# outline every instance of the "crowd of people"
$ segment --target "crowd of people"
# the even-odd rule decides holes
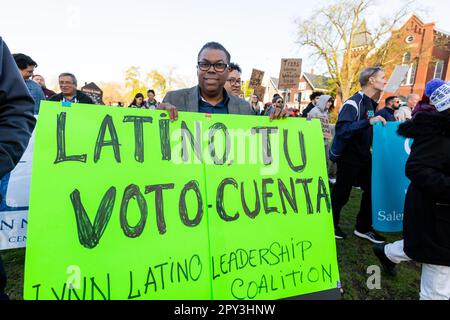
[[[76,76],[72,73],[61,73],[58,77],[58,82],[61,93],[57,93],[47,88],[45,80],[43,76],[35,73],[38,64],[29,56],[22,53],[16,53],[13,57],[19,69],[23,79],[35,103],[35,114],[39,113],[40,104],[43,100],[90,104],[94,104],[94,101],[88,95],[77,89],[78,84]],[[253,93],[247,102],[252,114],[257,115],[270,115],[271,111],[285,108],[284,98],[278,93],[274,95],[271,101],[264,103],[261,97]],[[242,91],[243,80],[241,80],[242,68],[236,63],[230,62],[227,66],[228,71],[228,76],[223,87],[228,94],[244,100],[244,95]],[[293,108],[287,108],[287,116],[294,117],[302,117],[307,118],[310,111],[316,108],[314,113],[328,116],[332,112],[334,107],[333,102],[320,112],[317,106],[322,92],[315,92],[310,96],[311,102],[303,111]],[[142,92],[137,92],[128,107],[131,108],[157,109],[160,103],[156,99],[156,92],[152,89],[148,89],[146,98]],[[124,107],[123,103],[119,101],[118,106]],[[330,102],[335,100],[330,97]]]
[[[384,70],[379,67],[367,67],[360,75],[361,90],[345,101],[339,113],[332,142],[324,141],[327,157],[337,168],[336,178],[331,193],[335,238],[342,241],[348,236],[340,229],[340,214],[348,200],[353,187],[362,188],[361,204],[354,230],[354,235],[372,243],[374,252],[387,272],[393,274],[397,263],[412,259],[423,264],[420,299],[450,299],[450,85],[441,80],[434,80],[428,84],[426,92],[422,100],[416,94],[407,97],[407,106],[401,107],[399,97],[393,96],[386,99],[384,108],[379,110],[378,105],[387,82]],[[128,107],[167,110],[172,121],[178,120],[178,111],[217,114],[264,115],[274,120],[290,117],[328,117],[334,106],[334,98],[328,94],[316,93],[311,94],[311,103],[303,111],[286,108],[283,97],[276,93],[270,103],[264,104],[257,95],[253,94],[248,102],[241,98],[242,92],[241,68],[238,64],[232,63],[230,54],[220,43],[210,42],[201,47],[197,57],[198,84],[194,87],[168,92],[161,103],[155,100],[155,91],[148,89],[147,100],[141,92],[137,94]],[[39,112],[40,101],[45,100],[75,103],[93,103],[92,99],[77,89],[77,79],[72,73],[62,73],[59,77],[59,85],[61,92],[57,94],[46,88],[44,77],[33,74],[37,65],[30,57],[23,54],[10,55],[7,45],[0,39],[0,178],[12,170],[22,156],[35,125],[34,115]],[[405,201],[404,240],[391,244],[386,244],[386,239],[372,228],[371,184],[372,174],[372,161],[371,150],[373,130],[372,126],[379,122],[386,125],[386,121],[406,121],[399,127],[399,134],[414,139],[411,154],[406,167],[406,175],[411,181]],[[0,259],[0,296],[6,297],[4,291],[6,278]]]

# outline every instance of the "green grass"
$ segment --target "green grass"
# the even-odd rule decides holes
[[[352,235],[356,219],[356,215],[358,211],[361,191],[354,190],[352,194],[349,202],[343,210],[341,220],[341,229],[350,236],[346,240],[337,242],[337,246],[340,274],[342,286],[344,293],[343,298],[347,300],[403,300],[418,299],[420,272],[420,266],[414,262],[408,263],[404,263],[398,266],[398,275],[394,278],[388,277],[381,273],[381,289],[368,290],[367,281],[370,275],[367,272],[367,268],[372,265],[379,265],[378,261],[372,251],[371,243],[367,241],[359,239]],[[22,300],[23,284],[23,277],[25,253],[25,249],[5,251],[1,252],[5,265],[6,271],[8,275],[8,282],[6,290],[11,299]],[[398,240],[402,238],[402,234],[385,234],[390,242]]]
[[[420,273],[420,265],[414,262],[403,263],[397,266],[397,277],[390,277],[381,272],[381,289],[368,290],[367,281],[370,276],[367,272],[368,267],[372,265],[380,265],[378,260],[373,253],[371,243],[366,240],[359,239],[353,235],[354,228],[356,221],[356,216],[359,210],[361,192],[358,190],[354,190],[348,203],[342,212],[340,228],[349,236],[346,240],[341,240],[337,242],[337,250],[342,287],[344,291],[344,299],[349,300],[417,300],[419,295]],[[383,234],[389,243],[402,239],[402,233],[395,234]]]
[[[22,300],[23,298],[24,263],[25,261],[25,249],[18,249],[14,250],[0,251],[6,271],[8,279],[7,280],[6,292],[12,300]]]

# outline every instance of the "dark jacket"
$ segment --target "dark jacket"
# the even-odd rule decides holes
[[[36,122],[34,115],[35,104],[28,90],[13,58],[7,46],[0,36],[0,178],[14,169],[22,156],[27,146]]]
[[[404,217],[404,251],[412,259],[418,262],[437,265],[450,266],[450,115],[445,115],[441,113],[419,113],[414,119],[400,125],[398,133],[405,137],[414,139],[409,158],[406,165],[406,175],[411,181],[405,200]]]
[[[370,149],[372,144],[373,130],[370,124],[369,118],[374,116],[377,104],[376,102],[362,92],[359,92],[347,100],[341,108],[335,128],[335,135],[330,148],[330,159],[334,162],[341,161],[357,165],[363,162],[371,162],[371,153]]]
[[[93,100],[90,97],[79,90],[78,89],[76,94],[77,102],[77,103],[84,104],[95,104]],[[51,101],[58,101],[56,102],[63,101],[64,97],[62,93],[60,93],[53,96],[48,100]]]
[[[384,118],[385,120],[389,122],[393,122],[397,121],[394,115],[395,114],[395,110],[385,107],[376,113],[376,116],[380,116]]]
[[[412,117],[415,118],[417,114],[425,112],[437,112],[437,109],[433,106],[427,103],[423,102],[419,102],[412,112]]]
[[[43,91],[46,98],[46,100],[47,100],[56,94],[55,92],[47,88],[42,88]]]
[[[178,111],[185,112],[199,112],[199,88],[200,87],[196,86],[192,88],[168,92],[163,100],[163,103],[169,103],[175,106]],[[229,94],[228,111],[229,114],[250,115],[255,115],[251,108],[249,103],[244,100]]]
[[[0,179],[12,170],[19,161],[23,154],[27,146],[36,122],[34,115],[35,103],[29,92],[13,58],[7,46],[0,36]],[[4,291],[6,284],[6,274],[0,257],[0,300],[8,298]]]
[[[308,115],[311,110],[313,110],[316,106],[311,102],[310,102],[307,107],[303,110],[301,117],[306,118],[307,118]]]

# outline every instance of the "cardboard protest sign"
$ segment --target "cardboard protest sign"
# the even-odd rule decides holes
[[[302,59],[282,59],[280,73],[279,78],[278,89],[290,89],[297,88],[299,84],[301,75],[302,65]]]
[[[249,85],[248,87],[254,89],[261,86],[264,76],[265,72],[260,70],[254,69],[253,68],[250,80]]]
[[[262,86],[259,86],[255,88],[254,89],[253,93],[257,95],[262,103],[264,100],[265,93],[266,91],[266,87]]]
[[[42,104],[37,130],[30,206],[24,294],[26,299],[279,299],[337,288],[339,277],[324,153],[313,146],[323,142],[318,122],[294,119],[288,119],[275,125],[265,117],[233,116],[181,113],[178,121],[171,123],[164,112],[149,110],[111,108],[76,105],[66,108],[57,103]]]
[[[384,90],[385,92],[394,93],[398,90],[401,84],[405,78],[408,72],[410,67],[408,66],[401,65],[397,65],[392,74]]]
[[[308,119],[319,119],[321,123],[323,137],[328,140],[332,139],[332,134],[328,117],[324,116],[312,116],[308,115]]]

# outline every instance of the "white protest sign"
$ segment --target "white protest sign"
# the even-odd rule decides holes
[[[384,90],[386,92],[393,93],[397,91],[405,78],[408,72],[410,67],[409,66],[397,65],[388,82]]]
[[[0,180],[0,195],[2,199],[0,203],[0,250],[22,248],[26,246],[26,238],[28,218],[29,197],[32,166],[32,161],[34,146],[34,132],[27,148],[19,163],[13,171]]]

